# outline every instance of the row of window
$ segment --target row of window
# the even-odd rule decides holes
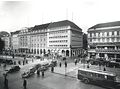
[[[120,42],[120,38],[100,38],[96,39],[91,39],[88,41],[93,42]]]
[[[47,45],[43,44],[31,44],[31,47],[45,47]]]
[[[101,32],[89,33],[88,36],[91,37],[98,37],[111,36],[119,36],[120,35],[120,31],[113,31],[109,32]]]
[[[35,37],[39,38],[37,37],[47,36],[47,34],[41,34],[37,35],[34,35],[30,37],[33,38],[37,38]]]
[[[68,42],[68,40],[58,40],[54,41],[49,41],[50,43],[61,42]]]
[[[48,45],[51,47],[67,47],[67,45]]]
[[[33,39],[35,40],[32,39],[31,41],[46,41],[45,37],[44,39]]]
[[[58,31],[50,32],[49,35],[54,34],[65,33],[67,33],[67,30],[63,31]]]
[[[26,32],[21,32],[21,34],[25,34],[28,33],[28,34],[41,32],[47,32],[47,29],[42,29],[44,30],[39,29],[38,30],[29,32],[27,31],[28,32],[24,31]]]
[[[53,37],[49,37],[49,39],[54,38],[65,38],[69,36],[51,36]]]

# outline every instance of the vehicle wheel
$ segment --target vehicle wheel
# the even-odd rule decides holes
[[[85,78],[83,80],[84,83],[88,84],[89,83],[89,79]]]

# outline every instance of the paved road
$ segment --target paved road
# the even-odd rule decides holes
[[[59,74],[53,73],[49,72],[51,71],[46,71],[45,73],[45,77],[43,78],[40,76],[39,78],[36,74],[27,79],[27,89],[105,89],[94,85],[85,84],[81,82],[75,78],[69,77],[67,75],[67,77],[58,73]],[[36,61],[37,62],[26,64],[28,65],[22,66],[21,65],[21,70],[18,72],[9,74],[7,78],[8,78],[9,85],[9,89],[23,89],[22,82],[23,84],[23,79],[21,77],[21,73],[23,73],[23,71],[27,70],[27,69],[36,63],[38,62]],[[3,79],[4,81],[2,74],[2,72],[0,72],[0,89],[4,89],[3,86]]]

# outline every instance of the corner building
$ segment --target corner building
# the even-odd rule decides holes
[[[80,28],[72,22],[67,20],[65,20],[63,21],[55,22],[50,24],[48,27],[47,39],[48,39],[47,41],[48,45],[47,43],[48,48],[51,52],[58,53],[59,55],[72,57],[73,56],[77,56],[81,54],[82,54],[83,49],[82,51],[83,44],[82,46],[83,43],[82,38],[83,36],[82,29]]]
[[[106,60],[116,59],[120,59],[120,21],[118,21],[114,22],[104,23],[98,24],[88,29],[88,42],[89,44],[88,49],[89,47],[88,54],[89,58],[95,57],[96,58],[106,58]]]

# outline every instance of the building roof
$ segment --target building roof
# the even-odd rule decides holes
[[[110,22],[97,24],[89,28],[89,29],[93,29],[100,28],[109,27],[120,26],[120,21],[116,21],[114,22]]]
[[[18,31],[11,32],[11,35],[16,34],[20,34],[18,33],[22,30],[16,30]]]
[[[36,25],[31,29],[33,30],[37,30],[46,29],[49,25],[51,23],[47,23],[47,24]]]
[[[72,22],[68,20],[62,20],[64,21],[53,22],[50,24],[48,28],[50,28],[48,29],[58,27],[65,26],[70,26],[74,28],[82,30],[82,29],[77,26],[77,25]]]

